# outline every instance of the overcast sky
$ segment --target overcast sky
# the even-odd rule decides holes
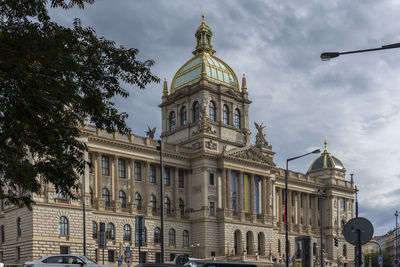
[[[400,49],[342,56],[327,62],[322,62],[319,57],[322,51],[345,51],[369,48],[400,42],[400,25],[397,20],[400,13],[400,1],[396,0],[324,0],[280,1],[232,0],[204,1],[192,0],[173,1],[161,0],[127,0],[121,1],[100,0],[83,10],[51,10],[52,19],[71,27],[73,18],[80,17],[84,26],[89,26],[95,29],[98,35],[113,40],[118,44],[139,49],[139,59],[155,59],[154,73],[170,83],[175,73],[192,55],[195,43],[194,34],[201,21],[201,13],[204,8],[207,23],[213,31],[213,45],[217,55],[231,66],[240,80],[243,73],[246,74],[249,97],[253,102],[250,107],[251,132],[256,133],[253,122],[263,122],[268,125],[266,132],[268,141],[276,152],[275,163],[283,169],[286,158],[308,152],[318,147],[322,149],[324,138],[328,138],[328,151],[340,159],[347,169],[347,180],[352,172],[359,191],[359,206],[360,216],[370,219],[375,228],[375,234],[384,234],[395,225],[394,211],[400,208],[400,90]],[[128,123],[135,134],[143,135],[147,125],[156,127],[159,135],[161,114],[158,105],[161,101],[162,84],[153,84],[142,91],[133,87],[129,88],[131,93],[128,99],[117,101],[121,111],[126,111],[129,115]],[[306,172],[314,156],[291,162],[290,168],[296,171]]]

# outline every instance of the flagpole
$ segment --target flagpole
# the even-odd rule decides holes
[[[358,217],[358,199],[357,194],[358,190],[356,185],[355,187],[355,191],[356,189],[355,196],[355,215],[357,219]]]

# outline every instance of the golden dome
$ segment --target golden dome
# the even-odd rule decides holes
[[[324,169],[332,169],[345,170],[345,168],[341,161],[337,158],[333,156],[328,152],[327,147],[327,143],[326,138],[324,142],[325,148],[324,152],[318,157],[318,158],[313,161],[308,170],[308,172],[311,172]]]
[[[218,84],[222,84],[228,86],[230,86],[239,91],[239,84],[236,76],[233,70],[222,60],[215,56],[214,57],[215,50],[212,49],[212,34],[211,29],[205,22],[205,17],[203,13],[202,18],[202,22],[195,33],[196,41],[196,47],[193,53],[195,56],[185,63],[175,74],[171,84],[170,91],[171,94],[183,87],[197,82],[201,79],[204,78]]]

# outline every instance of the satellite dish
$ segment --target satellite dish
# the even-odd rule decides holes
[[[343,230],[343,234],[347,242],[348,242],[353,245],[357,245],[358,241],[358,237],[360,241],[360,245],[362,245],[368,243],[371,239],[373,235],[374,231],[373,225],[372,225],[370,221],[365,218],[359,217],[358,218],[354,218],[347,222]],[[361,233],[359,238],[357,233]]]

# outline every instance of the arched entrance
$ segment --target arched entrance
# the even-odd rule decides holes
[[[252,232],[250,231],[249,230],[246,234],[246,251],[248,255],[254,255],[254,237]]]
[[[243,251],[242,244],[242,239],[240,230],[236,230],[234,233],[234,254],[237,255],[241,255],[242,249]]]
[[[263,232],[260,232],[258,235],[258,240],[257,245],[258,243],[258,249],[257,247],[259,255],[265,255],[265,236]]]

